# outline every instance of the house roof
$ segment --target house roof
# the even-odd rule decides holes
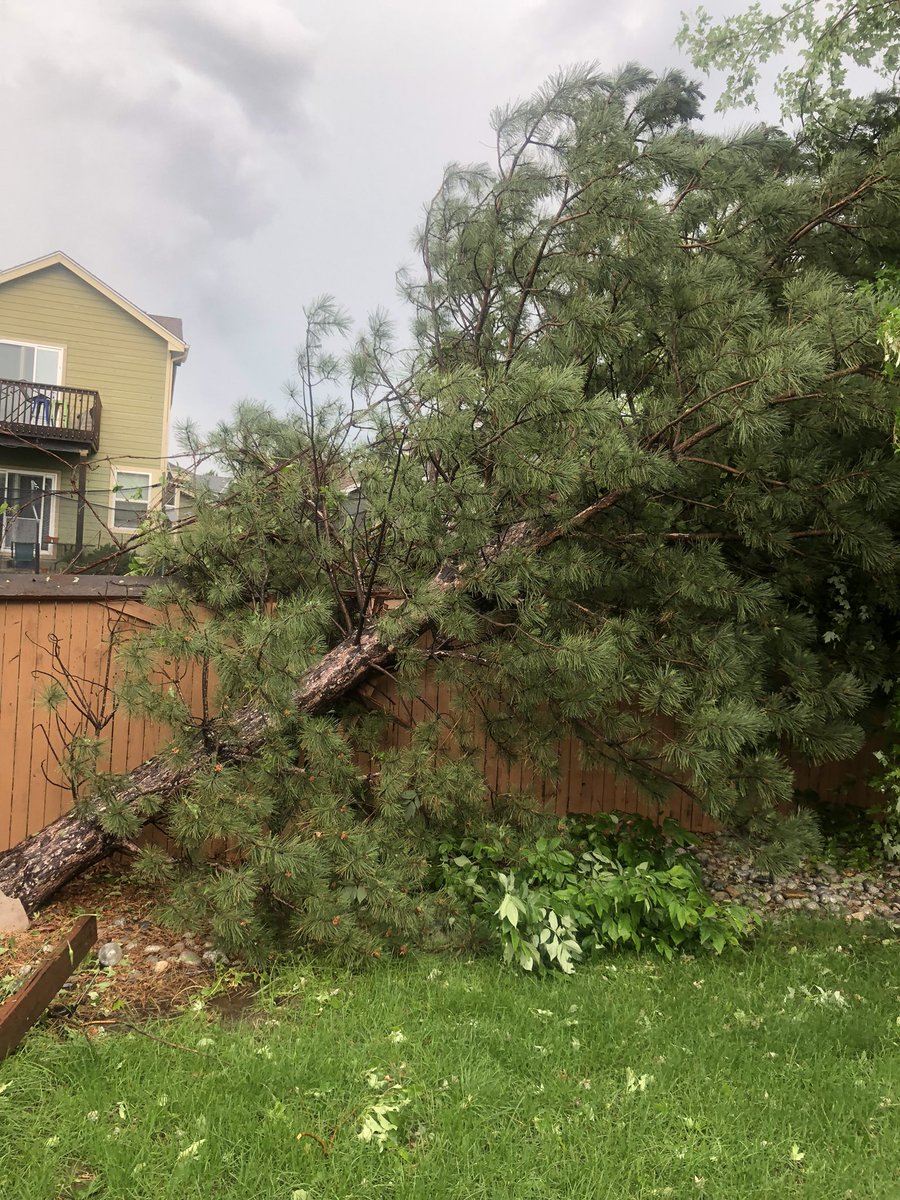
[[[151,319],[174,335],[178,339],[183,341],[183,323],[181,318],[177,317],[152,314],[147,314]]]
[[[199,474],[195,471],[185,468],[176,462],[169,460],[168,467],[170,480],[178,489],[194,496],[204,489],[216,496],[222,495],[226,492],[232,481],[230,477],[211,472]]]
[[[173,317],[153,316],[143,311],[63,252],[56,251],[43,257],[0,271],[0,286],[6,283],[54,266],[62,266],[118,306],[151,331],[165,340],[176,361],[181,363],[187,356],[189,346],[184,340],[181,319]]]

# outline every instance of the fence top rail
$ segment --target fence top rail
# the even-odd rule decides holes
[[[141,599],[148,588],[163,583],[163,578],[151,577],[108,575],[76,575],[72,574],[40,575],[23,572],[0,573],[0,600],[71,600],[105,598],[130,599]]]

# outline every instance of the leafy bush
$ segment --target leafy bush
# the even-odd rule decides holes
[[[873,783],[885,793],[885,805],[865,809],[852,804],[827,802],[816,798],[808,801],[821,831],[821,847],[812,858],[842,869],[847,867],[862,870],[878,867],[885,859],[897,857],[900,850],[900,823],[896,816],[892,822],[889,805],[891,784],[889,763],[881,755],[886,775]],[[900,774],[893,785],[900,789]],[[895,798],[900,803],[900,790]]]
[[[758,919],[743,907],[715,904],[703,887],[699,866],[689,848],[698,840],[669,818],[659,827],[637,815],[604,814],[560,822],[550,834],[520,843],[509,830],[499,829],[490,837],[441,845],[440,881],[468,905],[490,940],[499,940],[505,960],[528,971],[550,969],[571,973],[580,959],[607,949],[651,949],[669,959],[680,949],[706,947],[718,953],[755,929]]]

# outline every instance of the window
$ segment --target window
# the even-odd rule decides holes
[[[120,529],[137,529],[147,516],[151,495],[151,473],[116,469],[114,475],[113,498],[113,527]]]
[[[0,502],[6,506],[0,514],[0,545],[4,551],[16,551],[16,547],[39,547],[40,552],[49,552],[55,514],[58,483],[56,475],[17,472],[0,469]]]
[[[56,385],[61,383],[63,348],[0,340],[0,378],[4,379]]]

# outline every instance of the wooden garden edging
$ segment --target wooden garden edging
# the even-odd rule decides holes
[[[97,925],[95,916],[88,916],[78,922],[67,938],[48,955],[46,960],[31,978],[13,996],[0,1006],[0,1061],[7,1057],[20,1043],[31,1026],[35,1024],[63,985],[97,940]]]

